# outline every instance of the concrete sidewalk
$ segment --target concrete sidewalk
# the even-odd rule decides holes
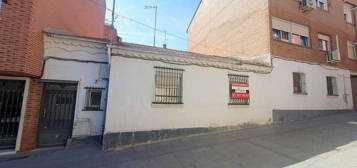
[[[114,168],[118,167],[129,168],[197,168],[201,167],[208,168],[214,167],[221,168],[270,168],[287,167],[291,168],[312,167],[334,167],[357,168],[357,152],[356,148],[357,142],[357,113],[346,113],[342,114],[285,124],[242,130],[186,138],[152,144],[138,146],[118,151],[104,152],[100,150],[100,146],[96,145],[89,145],[76,147],[68,149],[59,149],[33,152],[4,157],[0,158],[0,167],[9,168],[20,168],[33,167],[40,168],[55,167],[76,168],[80,167],[97,168]]]

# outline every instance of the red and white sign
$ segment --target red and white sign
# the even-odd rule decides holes
[[[247,83],[232,82],[231,85],[231,90],[232,90],[231,94],[232,98],[248,99],[250,98],[249,89],[249,84]]]

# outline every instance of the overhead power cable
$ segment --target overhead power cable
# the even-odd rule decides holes
[[[187,42],[191,42],[197,45],[204,46],[202,47],[213,49],[220,50],[232,55],[237,54],[247,55],[249,54],[237,51],[233,51],[216,47],[200,43],[200,42],[193,41],[181,36],[166,31],[166,34],[169,36],[182,40]],[[118,18],[122,18],[124,19],[151,29],[154,30],[156,29],[154,28],[154,27],[142,22],[135,19],[131,18],[127,16],[121,15],[117,13],[114,10],[115,16],[114,21],[115,23]],[[92,2],[105,9],[110,12],[113,12],[113,10],[99,3],[94,0],[89,0]],[[158,32],[159,32],[163,34],[165,33],[165,30],[157,29],[155,30]]]

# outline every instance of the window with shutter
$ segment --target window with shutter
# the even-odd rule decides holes
[[[352,6],[348,4],[345,4],[344,7],[344,18],[345,22],[350,23],[354,22],[353,21],[352,12],[351,8],[352,10]]]
[[[0,0],[0,13],[2,8],[2,6],[5,4],[3,3],[8,3],[8,0]]]
[[[351,41],[349,41],[347,42],[348,52],[348,56],[350,59],[357,60],[355,47]]]
[[[292,22],[275,17],[273,17],[272,21],[273,35],[273,39],[291,43],[303,46],[309,47],[310,45],[310,40],[309,36],[310,36],[309,28],[306,26]]]
[[[319,49],[323,51],[331,51],[331,41],[329,36],[321,34],[318,34]]]
[[[316,0],[315,4],[316,2],[316,7],[324,10],[328,10],[328,1],[326,0]]]

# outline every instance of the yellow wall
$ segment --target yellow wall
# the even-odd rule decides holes
[[[189,43],[188,46],[189,51],[212,55],[229,56],[255,56],[269,53],[269,42],[270,38],[269,23],[269,15],[268,0],[202,0],[201,4],[196,13],[188,30]]]

